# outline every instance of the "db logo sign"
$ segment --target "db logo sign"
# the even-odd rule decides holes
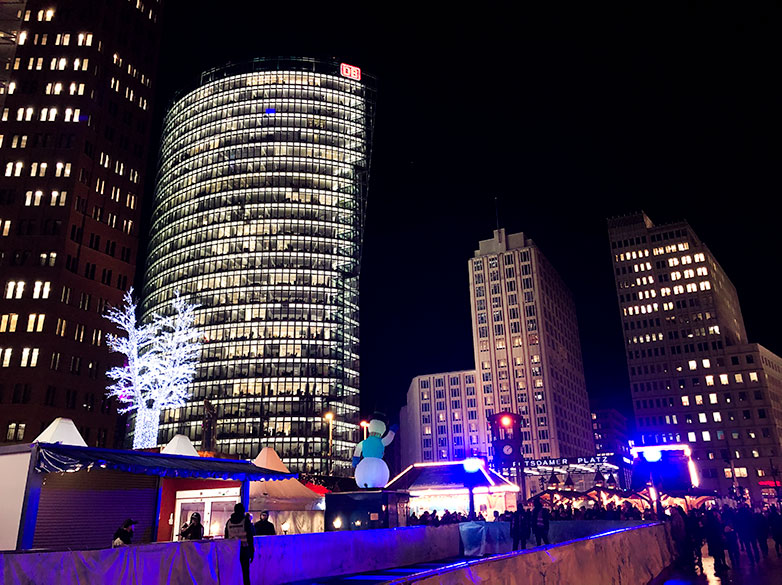
[[[345,77],[355,80],[360,81],[361,79],[361,72],[360,68],[344,63],[340,63],[340,74]]]

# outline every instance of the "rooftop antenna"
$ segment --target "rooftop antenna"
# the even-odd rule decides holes
[[[496,229],[498,232],[500,228],[499,215],[499,207],[498,196],[494,196],[495,209],[495,213]]]

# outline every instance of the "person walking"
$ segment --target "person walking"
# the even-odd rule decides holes
[[[540,499],[536,497],[531,517],[531,528],[536,540],[536,546],[540,546],[541,543],[550,544],[548,537],[550,515],[548,510],[542,506]]]
[[[775,544],[775,550],[778,558],[782,553],[782,517],[777,510],[776,506],[772,506],[769,511],[769,526],[771,534]]]
[[[199,540],[203,539],[204,531],[204,527],[201,521],[201,515],[197,512],[193,512],[191,516],[189,524],[186,524],[181,531],[180,536],[183,540]]]
[[[269,516],[268,511],[262,511],[260,515],[259,521],[255,523],[254,527],[256,536],[276,535],[276,530],[274,524],[268,520]]]
[[[757,540],[754,528],[754,522],[752,512],[746,504],[742,504],[735,516],[735,521],[734,526],[738,534],[738,537],[750,560],[750,564],[754,564],[760,560],[760,554],[758,548]]]
[[[529,514],[523,507],[519,506],[519,508],[512,514],[510,530],[513,541],[513,550],[522,550],[526,549],[526,545],[530,535],[530,529]]]
[[[768,557],[769,551],[768,543],[769,531],[769,523],[767,519],[760,510],[756,508],[753,518],[753,527],[758,545],[764,559]]]
[[[231,515],[226,523],[224,535],[226,539],[232,538],[236,538],[240,539],[240,560],[243,576],[243,581],[244,585],[250,585],[249,567],[254,557],[253,526],[248,514],[246,514],[242,503],[237,503],[234,508],[234,513]]]
[[[708,510],[705,515],[704,532],[708,548],[708,553],[714,560],[715,572],[721,572],[728,568],[725,559],[725,550],[723,528],[717,512],[713,510]]]
[[[131,545],[134,531],[134,526],[138,524],[138,522],[129,518],[123,524],[123,525],[116,530],[113,537],[112,546],[114,548],[125,545]]]

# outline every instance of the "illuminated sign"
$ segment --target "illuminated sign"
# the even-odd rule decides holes
[[[361,79],[361,69],[357,67],[344,63],[340,63],[340,74],[345,77],[358,81],[362,80]]]
[[[584,465],[609,463],[609,456],[589,456],[585,457],[557,458],[535,459],[537,460],[525,459],[524,464],[525,467],[537,467],[541,466],[546,467],[576,465]]]

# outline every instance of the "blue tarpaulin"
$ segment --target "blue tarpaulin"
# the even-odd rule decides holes
[[[38,473],[65,472],[74,472],[83,469],[99,468],[119,470],[126,472],[172,478],[189,478],[262,481],[278,480],[296,478],[297,474],[283,473],[258,467],[248,461],[175,455],[138,451],[118,450],[55,444],[39,443],[35,469]]]

